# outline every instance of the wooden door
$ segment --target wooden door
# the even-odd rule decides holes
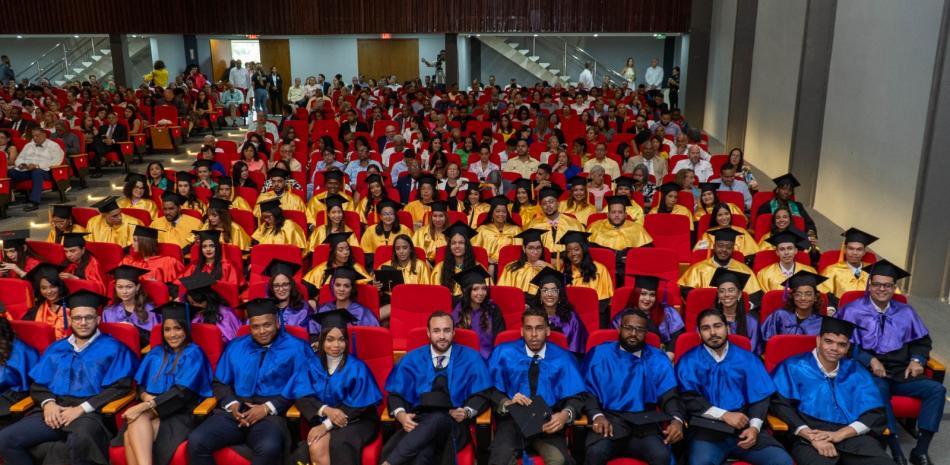
[[[231,43],[230,40],[210,39],[210,43],[212,66],[212,81],[216,82],[224,76],[224,71],[229,68],[232,57]]]
[[[358,69],[360,74],[364,75],[366,79],[377,79],[381,76],[388,75],[396,75],[399,82],[419,78],[419,67],[420,61],[418,51],[418,39],[358,39]]]
[[[259,41],[260,45],[261,64],[263,64],[265,73],[269,73],[272,66],[278,66],[278,72],[281,76],[284,83],[285,92],[293,82],[293,78],[291,74],[289,43],[288,39],[263,39]]]

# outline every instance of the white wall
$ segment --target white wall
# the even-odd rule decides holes
[[[707,132],[710,137],[721,141],[725,141],[730,96],[731,76],[737,6],[737,0],[716,0],[713,5],[710,38],[709,62],[707,82],[706,104],[703,130]]]
[[[351,77],[358,73],[358,58],[357,39],[379,39],[374,35],[347,35],[345,36],[302,36],[289,38],[290,58],[293,77],[305,78],[311,75],[315,76],[320,73],[326,74],[328,80],[332,80],[334,74],[342,74],[345,81],[349,82]],[[425,58],[431,61],[435,59],[440,50],[444,49],[444,34],[424,34],[422,35],[393,35],[393,38],[410,38],[418,40],[420,61],[419,66],[420,76],[434,73],[434,68],[430,68],[421,62],[421,58]]]
[[[179,35],[159,35],[155,36],[150,36],[153,60],[163,60],[169,72],[172,81],[175,76],[183,72],[186,65],[183,36]]]
[[[441,34],[428,34],[430,35],[406,36],[401,36],[397,35],[393,37],[398,38],[404,37],[409,38],[418,38],[419,54],[419,76],[421,80],[425,75],[434,76],[435,72],[435,68],[427,66],[420,60],[424,58],[434,63],[436,58],[441,50],[445,49],[445,36]]]
[[[909,233],[907,225],[911,223],[924,129],[943,4],[944,0],[917,0],[912,5],[884,0],[838,0],[823,131],[823,140],[816,198],[817,209],[844,227],[852,226],[869,231],[882,238],[874,247],[876,251],[901,266],[906,262]]]
[[[804,33],[806,2],[760,2],[757,9],[756,27],[745,141],[746,159],[772,178],[788,172],[792,131],[794,122],[801,55]]]

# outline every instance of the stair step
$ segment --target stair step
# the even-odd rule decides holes
[[[546,63],[540,62],[537,64],[543,68],[547,69],[550,65],[550,63]]]
[[[87,68],[91,66],[94,63],[89,61],[85,61],[80,63]]]
[[[100,49],[101,54],[106,55],[110,54],[111,52],[111,50],[109,49]]]
[[[56,86],[63,86],[68,81],[62,80],[53,81]]]
[[[82,68],[73,68],[73,71],[78,74],[79,73],[83,72],[84,69]]]
[[[560,70],[558,69],[548,69],[548,71],[555,75],[558,75],[560,72]]]
[[[99,55],[94,55],[89,58],[95,62],[97,62],[103,58],[103,56]]]
[[[523,55],[527,56],[530,52],[530,50],[526,49],[520,49],[517,51]]]
[[[68,80],[71,80],[77,75],[73,74],[64,74],[66,75],[62,76]]]
[[[540,59],[540,57],[538,56],[529,56],[528,59],[534,62],[538,62]]]
[[[511,47],[511,48],[516,49],[520,46],[520,44],[513,42],[507,42],[505,43]]]

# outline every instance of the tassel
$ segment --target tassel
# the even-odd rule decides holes
[[[64,322],[64,329],[67,330],[69,329],[68,317],[66,304],[65,297],[61,302],[63,316]]]
[[[533,461],[530,456],[525,449],[522,453],[522,465],[533,465]]]

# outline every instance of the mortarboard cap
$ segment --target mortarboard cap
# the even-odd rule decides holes
[[[807,236],[800,231],[793,227],[788,227],[787,229],[770,236],[766,241],[777,248],[779,244],[786,243],[794,243],[798,248],[803,250],[808,248],[810,244]]]
[[[97,208],[100,213],[108,213],[120,209],[116,201],[118,197],[110,196],[92,205],[93,208]]]
[[[164,321],[169,319],[178,321],[187,326],[190,325],[190,316],[188,306],[182,302],[170,301],[153,309],[153,312],[161,316]]]
[[[452,278],[462,287],[464,287],[476,284],[484,284],[490,275],[482,266],[477,265],[455,274]]]
[[[635,287],[644,290],[656,291],[659,288],[660,278],[655,276],[647,275],[633,275],[635,284]]]
[[[432,212],[442,212],[444,213],[448,211],[448,203],[445,201],[438,200],[429,204]]]
[[[302,265],[276,258],[271,260],[265,268],[263,274],[270,277],[274,277],[281,274],[288,276],[292,279],[300,269]]]
[[[539,287],[547,283],[555,283],[560,286],[564,286],[564,274],[550,267],[545,267],[532,279],[531,283]]]
[[[451,225],[443,231],[443,233],[448,242],[454,235],[459,234],[463,235],[467,239],[471,239],[478,234],[477,231],[461,221],[457,221]]]
[[[34,287],[38,289],[38,282],[40,278],[45,278],[52,279],[58,277],[59,273],[65,268],[61,265],[43,262],[37,265],[24,275],[25,279],[34,284]]]
[[[613,195],[606,198],[607,205],[619,204],[625,207],[631,206],[631,202],[629,196],[619,195]]]
[[[199,244],[206,240],[210,240],[216,243],[220,243],[220,240],[222,232],[221,230],[213,230],[197,230],[192,232],[196,237]]]
[[[800,185],[799,181],[791,173],[787,173],[783,175],[772,179],[776,186],[776,187],[780,187],[784,185],[789,185],[793,188],[799,187]]]
[[[287,178],[291,176],[291,173],[287,170],[280,168],[276,167],[268,170],[267,173],[268,178],[278,177],[283,178]]]
[[[402,209],[402,205],[400,203],[390,199],[383,199],[378,202],[376,206],[377,213],[378,212],[388,207],[393,209],[395,213]]]
[[[344,332],[345,332],[348,324],[352,324],[358,321],[347,309],[335,309],[317,313],[313,317],[321,327],[321,331],[326,331],[332,328],[337,328]]]
[[[718,288],[720,286],[725,283],[734,283],[740,290],[744,289],[746,284],[751,276],[750,274],[734,271],[727,268],[717,268],[710,282],[710,286]]]
[[[567,231],[557,243],[565,245],[572,243],[588,244],[588,237],[592,234],[584,231]]]
[[[520,178],[512,182],[515,188],[521,188],[525,189],[529,191],[532,189],[532,184],[531,180],[524,178]]]
[[[552,412],[550,408],[541,396],[535,396],[531,398],[531,404],[527,406],[516,404],[512,404],[509,408],[509,412],[517,427],[525,438],[532,438],[539,435],[543,432],[543,425],[549,421]]]
[[[148,238],[156,240],[158,239],[158,234],[159,230],[149,227],[141,225],[136,225],[133,231],[133,236],[140,237]]]
[[[848,321],[833,317],[823,316],[819,334],[823,334],[830,333],[842,335],[850,339],[852,336],[856,325]]]
[[[233,181],[231,177],[232,176],[223,175],[225,176],[222,176],[218,177],[217,181],[218,185],[226,185],[231,186],[233,185]]]
[[[180,278],[181,283],[189,293],[203,290],[211,288],[215,282],[214,278],[210,274],[203,272],[197,272],[189,276]]]
[[[661,185],[659,189],[664,196],[673,191],[678,191],[682,190],[681,186],[674,182],[668,182]]]
[[[165,191],[162,195],[162,202],[171,202],[178,206],[182,206],[188,200],[183,196],[175,192],[168,190],[170,191]]]
[[[355,270],[352,266],[344,265],[345,266],[334,267],[332,273],[333,279],[340,279],[338,278],[349,279],[353,283],[363,280],[368,278]]]
[[[435,176],[427,173],[419,175],[417,179],[417,183],[421,186],[423,184],[428,184],[434,188],[437,184],[437,180]]]
[[[586,177],[579,176],[575,176],[568,180],[568,184],[571,186],[582,185],[586,186],[589,181],[590,180]]]
[[[269,298],[257,298],[250,300],[241,305],[241,308],[244,308],[248,319],[259,316],[268,315],[276,315],[279,309],[276,300]]]
[[[385,185],[383,178],[378,174],[374,173],[367,176],[366,176],[365,180],[366,184],[377,183]]]
[[[323,243],[330,245],[331,249],[335,249],[338,244],[342,242],[347,242],[350,237],[352,236],[353,232],[340,232],[338,233],[331,233],[324,239]]]
[[[191,183],[195,180],[195,176],[191,173],[187,171],[177,171],[176,174],[176,182],[183,181]]]
[[[338,207],[343,208],[343,204],[347,202],[346,198],[338,194],[331,194],[320,200],[321,203],[325,204],[327,210],[328,210],[334,207]]]
[[[22,248],[29,237],[29,230],[12,230],[8,231],[0,232],[0,239],[3,243],[3,248]]]
[[[829,278],[804,270],[799,270],[786,280],[783,282],[783,286],[793,290],[801,286],[810,286],[816,289],[818,286]]]
[[[853,227],[842,233],[845,243],[856,242],[863,244],[865,246],[867,246],[879,239],[878,237],[872,235]]]
[[[262,212],[281,212],[281,204],[279,198],[275,198],[268,200],[259,203],[259,205]]]
[[[218,197],[213,197],[209,199],[209,208],[217,210],[230,210],[231,202],[225,199],[217,198]]]
[[[52,206],[52,216],[54,217],[67,219],[72,217],[73,205],[65,204],[57,204]]]
[[[523,244],[526,244],[532,242],[542,242],[541,236],[549,232],[549,231],[541,229],[534,228],[530,228],[523,231],[514,237],[521,239]]]
[[[106,304],[108,300],[105,296],[85,289],[81,289],[66,296],[66,308],[73,309],[80,307],[89,307],[98,309],[100,307]]]
[[[555,184],[550,185],[552,186],[545,187],[541,189],[538,194],[538,201],[545,199],[543,198],[552,197],[558,199],[562,193],[561,188]]]
[[[742,234],[738,231],[731,228],[725,227],[723,228],[719,228],[707,231],[714,237],[714,241],[718,241],[735,242],[737,236]]]
[[[700,192],[714,192],[718,190],[721,184],[718,182],[705,182],[703,183],[699,183]]]
[[[626,187],[632,189],[635,185],[636,181],[632,177],[626,176],[621,176],[615,180],[617,187]]]
[[[510,199],[504,195],[497,195],[488,200],[491,210],[497,207],[502,205],[507,207],[510,203]]]
[[[84,237],[91,233],[79,232],[71,232],[62,234],[63,240],[62,244],[64,248],[75,247],[85,247],[86,241]]]
[[[149,272],[149,270],[128,265],[121,265],[110,270],[116,280],[121,279],[136,282],[138,282],[141,276]]]
[[[863,270],[869,273],[869,282],[871,277],[878,275],[892,277],[895,281],[910,276],[908,272],[895,265],[891,262],[885,259],[881,259],[875,263],[864,267]]]
[[[214,162],[213,160],[207,159],[201,159],[196,161],[192,164],[194,168],[204,167],[209,169],[213,166]]]
[[[342,182],[344,175],[342,171],[336,170],[331,170],[323,172],[324,180],[326,182],[332,180]],[[288,171],[288,177],[290,174]]]

